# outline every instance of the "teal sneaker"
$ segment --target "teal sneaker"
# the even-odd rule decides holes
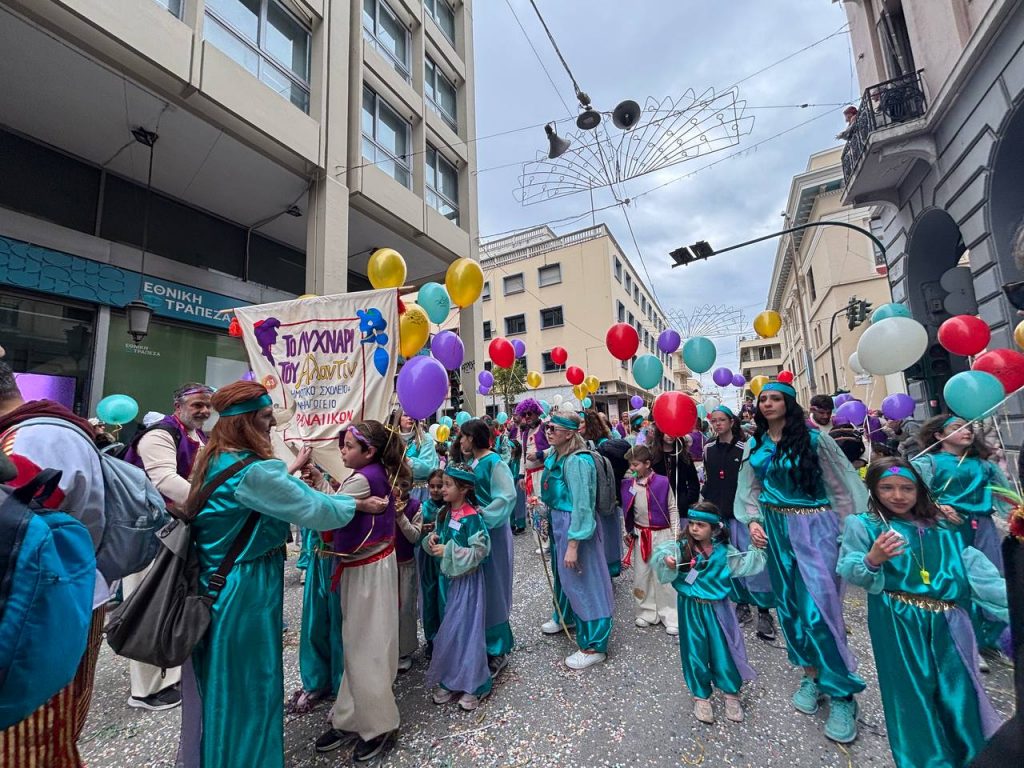
[[[824,728],[824,733],[829,739],[842,744],[852,743],[856,738],[858,733],[856,720],[858,709],[856,701],[853,697],[847,699],[831,698],[830,712]]]
[[[801,680],[798,690],[794,694],[792,698],[792,703],[797,710],[805,714],[811,715],[817,712],[819,707],[819,702],[822,697],[815,680],[805,675]]]

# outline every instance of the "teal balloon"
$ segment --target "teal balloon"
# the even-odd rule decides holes
[[[870,319],[872,323],[876,323],[882,320],[894,317],[903,317],[912,318],[912,312],[906,305],[897,303],[887,303],[879,306],[872,311]]]
[[[473,418],[472,415],[465,411],[460,411],[457,415],[455,419],[455,423],[460,426]]]
[[[999,379],[987,372],[970,370],[955,374],[945,384],[943,394],[947,405],[952,412],[966,420],[975,420],[989,415],[1006,397],[1005,391]]]
[[[660,360],[652,354],[645,354],[637,358],[633,364],[632,371],[634,379],[638,386],[648,390],[657,387],[661,382],[663,375],[663,366]]]
[[[430,282],[423,285],[419,290],[417,298],[417,303],[425,312],[432,323],[441,324],[446,320],[450,312],[450,299],[444,286],[434,282]]]
[[[548,401],[541,399],[539,403],[545,416],[549,414],[551,407],[550,403]]]
[[[104,398],[97,404],[97,417],[106,424],[123,425],[132,422],[138,414],[139,408],[137,401],[132,397],[121,394],[114,394]]]
[[[495,417],[495,421],[500,425],[504,425],[508,420],[508,414],[504,412],[498,412]]]
[[[586,409],[586,408],[590,408],[593,404],[591,398],[585,397],[581,402],[581,406]]]
[[[438,421],[438,423],[444,425],[450,429],[454,423],[452,418],[448,416],[442,416]]]
[[[717,351],[713,342],[705,337],[694,337],[687,340],[683,347],[683,359],[688,368],[695,373],[703,373],[711,369],[715,362],[717,355]]]

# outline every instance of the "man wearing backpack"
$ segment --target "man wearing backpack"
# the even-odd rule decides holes
[[[124,456],[126,461],[142,468],[169,505],[182,510],[190,490],[189,480],[194,462],[207,440],[203,427],[211,414],[212,388],[202,383],[191,382],[182,385],[173,394],[173,412],[150,425],[133,439]],[[155,711],[167,710],[181,705],[180,668],[164,669],[133,660],[129,664],[131,691],[128,706]],[[149,568],[124,577],[122,583],[123,596],[126,600],[141,583]]]
[[[16,429],[21,422],[42,417],[64,421],[91,435],[92,429],[88,422],[56,402],[45,400],[25,402],[17,386],[12,368],[0,360],[0,448],[5,454],[25,457],[25,472],[35,474],[32,466],[57,469],[63,472],[57,488],[50,496],[45,506],[67,512],[83,524],[91,536],[94,549],[99,547],[105,524],[105,486],[99,455],[95,447],[86,437],[66,428],[49,424],[32,424]],[[74,679],[23,720],[0,733],[0,755],[18,755],[18,764],[47,766],[51,768],[77,768],[82,764],[75,745],[88,716],[96,664],[102,638],[104,607],[110,596],[109,585],[97,569],[91,607],[92,619],[85,651]],[[34,479],[20,474],[11,485],[23,485]]]

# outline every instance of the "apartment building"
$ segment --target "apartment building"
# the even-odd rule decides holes
[[[365,270],[372,249],[388,246],[404,254],[412,284],[441,278],[452,260],[477,256],[472,11],[471,0],[0,0],[0,81],[5,84],[0,106],[0,338],[23,386],[85,412],[107,393],[131,393],[145,410],[165,411],[172,386],[187,379],[223,384],[247,370],[242,346],[226,334],[228,320],[219,310],[313,293],[321,295],[369,288]],[[154,309],[147,336],[136,343],[128,336],[124,306],[140,298]],[[460,331],[468,347],[479,357],[479,310],[463,312]]]
[[[942,386],[951,374],[966,368],[967,360],[947,354],[936,342],[937,327],[952,314],[978,313],[993,329],[992,347],[1013,347],[1012,332],[1018,318],[1000,290],[1004,283],[1022,280],[1024,197],[1020,192],[1024,152],[1024,4],[1014,0],[853,0],[843,3],[850,23],[852,51],[863,96],[843,152],[844,202],[873,209],[875,233],[885,242],[893,299],[906,303],[933,336],[929,352],[909,377],[909,391],[922,405],[918,417],[942,408]],[[1019,397],[1006,404],[1011,413],[1012,444],[1019,445],[1024,435]]]
[[[749,338],[741,335],[738,340],[737,347],[737,352],[739,363],[739,371],[748,382],[756,376],[768,376],[774,378],[784,368],[781,340],[777,336],[763,339],[758,337]]]
[[[602,386],[591,397],[599,409],[615,417],[629,409],[629,398],[637,393],[651,399],[652,395],[677,387],[674,378],[676,359],[657,350],[657,337],[668,326],[665,313],[604,223],[559,236],[546,225],[488,242],[481,247],[481,264],[485,277],[482,311],[484,343],[493,337],[520,338],[525,342],[527,369],[541,372],[544,384],[531,395],[550,400],[556,393],[571,399],[571,388],[564,377],[565,366],[556,365],[549,354],[554,346],[564,347],[569,353],[568,365],[577,365],[600,380]],[[665,367],[661,385],[648,393],[633,382],[629,361],[620,362],[611,356],[604,342],[608,328],[619,321],[635,325],[641,342],[638,354],[655,354]]]

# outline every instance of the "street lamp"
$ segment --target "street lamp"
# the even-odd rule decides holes
[[[128,325],[128,332],[135,344],[139,344],[148,334],[150,320],[153,313],[153,309],[142,300],[142,293],[145,280],[145,259],[148,246],[148,235],[150,207],[152,188],[153,158],[154,146],[158,138],[157,134],[142,127],[136,127],[131,132],[134,139],[149,148],[149,161],[145,204],[144,208],[142,242],[140,265],[139,292],[138,296],[124,307],[127,315]]]

